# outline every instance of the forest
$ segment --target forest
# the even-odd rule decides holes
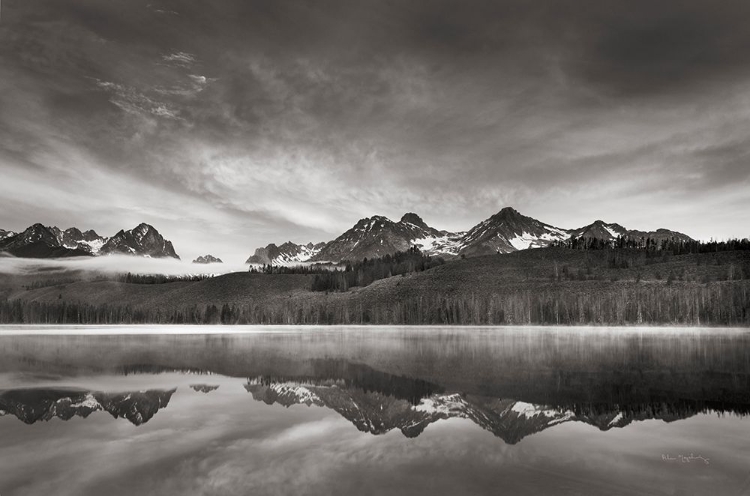
[[[380,279],[416,272],[421,272],[445,263],[444,259],[437,257],[432,257],[422,253],[417,247],[412,247],[404,252],[399,251],[391,255],[386,255],[382,257],[370,259],[365,258],[361,261],[353,263],[347,262],[344,270],[336,271],[328,271],[316,274],[311,287],[312,291],[346,291],[352,287],[365,287]]]
[[[462,295],[449,295],[435,292],[396,299],[381,298],[368,300],[361,298],[287,299],[261,305],[250,299],[243,305],[227,304],[190,305],[180,309],[143,308],[126,305],[108,304],[98,306],[64,301],[37,302],[17,299],[0,301],[0,323],[85,324],[392,324],[501,325],[533,324],[548,325],[637,325],[646,324],[669,325],[750,325],[750,281],[742,280],[704,284],[630,283],[615,291],[597,291],[571,292],[551,285],[537,290],[526,290],[504,295],[473,293]]]

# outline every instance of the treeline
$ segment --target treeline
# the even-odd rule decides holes
[[[54,279],[45,279],[32,281],[32,282],[23,286],[24,289],[29,290],[37,289],[54,286],[57,286],[74,283],[79,281],[79,279],[69,278],[58,278]]]
[[[301,275],[320,274],[338,270],[341,270],[339,266],[329,263],[320,263],[322,264],[300,265],[290,265],[290,266],[266,264],[260,265],[251,265],[248,271],[251,273],[266,274],[278,274],[291,275],[289,274]]]
[[[180,275],[174,276],[158,274],[134,274],[129,272],[126,274],[115,276],[114,279],[119,282],[135,284],[162,284],[176,282],[195,282],[205,280],[213,276],[204,274],[198,275]]]
[[[655,398],[649,402],[629,403],[593,403],[559,404],[553,405],[559,409],[573,411],[577,417],[585,417],[591,419],[599,417],[612,417],[615,412],[621,413],[624,420],[640,420],[656,418],[663,419],[672,419],[687,418],[699,413],[706,413],[729,414],[741,417],[750,416],[750,404],[739,401],[722,401],[695,399]]]
[[[361,262],[347,263],[343,271],[329,271],[324,273],[316,274],[312,284],[312,291],[346,291],[352,287],[364,287],[378,280],[394,276],[403,275],[414,272],[420,272],[445,263],[444,259],[437,257],[431,257],[422,253],[417,247],[412,247],[404,252],[397,252],[392,255],[388,254],[382,257],[370,259],[364,258]]]
[[[376,324],[497,325],[547,324],[554,325],[629,325],[650,324],[665,325],[750,326],[750,281],[703,284],[632,283],[621,284],[617,290],[574,292],[554,284],[504,295],[491,294],[443,295],[439,293],[382,299],[362,299],[325,297],[318,299],[285,299],[260,304],[251,300],[241,305],[196,305],[174,310],[112,305],[97,306],[59,301],[44,302],[16,300],[0,302],[0,323],[85,324],[318,324]]]
[[[649,237],[619,236],[612,240],[608,240],[591,237],[573,237],[566,240],[553,242],[551,246],[582,250],[629,249],[640,249],[650,251],[670,252],[675,255],[699,253],[708,253],[732,251],[750,251],[750,239],[732,239],[724,241],[710,241],[706,242],[694,240],[685,240],[674,237],[663,239],[657,239]]]

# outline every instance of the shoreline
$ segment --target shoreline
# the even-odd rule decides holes
[[[486,332],[491,331],[504,331],[525,332],[534,330],[548,332],[584,333],[601,334],[611,333],[624,334],[667,334],[671,335],[688,334],[737,334],[750,333],[750,327],[742,326],[682,326],[678,325],[628,326],[611,325],[585,326],[545,325],[472,325],[468,326],[450,325],[441,326],[437,325],[216,325],[122,324],[96,325],[63,324],[0,324],[0,336],[67,336],[146,335],[224,335],[263,334],[283,334],[318,333],[350,330],[354,331],[375,330],[379,332],[410,331],[430,331],[450,333],[461,329]]]

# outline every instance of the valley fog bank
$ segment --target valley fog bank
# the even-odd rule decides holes
[[[234,263],[197,264],[186,260],[180,260],[169,258],[148,258],[123,255],[111,255],[107,256],[67,258],[63,260],[55,259],[35,259],[0,256],[0,277],[7,276],[25,276],[40,275],[59,276],[75,272],[109,275],[128,273],[139,274],[158,274],[169,276],[215,275],[248,270],[248,266],[240,262]]]

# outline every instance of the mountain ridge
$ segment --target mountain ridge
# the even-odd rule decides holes
[[[427,254],[451,259],[463,256],[478,256],[499,253],[509,253],[520,250],[543,247],[577,238],[604,240],[613,243],[618,237],[659,241],[667,239],[692,240],[688,235],[667,229],[652,231],[629,230],[618,224],[596,220],[591,224],[575,229],[559,228],[522,214],[512,207],[506,207],[466,231],[454,232],[440,230],[430,226],[418,215],[412,212],[405,213],[398,222],[381,215],[362,218],[349,229],[333,240],[324,243],[301,245],[288,242],[278,246],[272,243],[263,248],[256,249],[254,254],[247,259],[246,263],[281,265],[308,262],[326,262],[337,263],[378,257],[415,247]]]
[[[246,264],[269,265],[292,265],[304,263],[338,263],[380,257],[415,247],[427,255],[448,259],[512,252],[576,240],[597,240],[612,244],[624,238],[639,246],[669,240],[691,241],[690,237],[682,233],[664,228],[651,231],[628,229],[619,224],[597,220],[590,224],[574,229],[560,228],[525,215],[510,206],[504,208],[465,231],[452,232],[431,227],[417,213],[407,212],[397,222],[381,215],[362,218],[342,234],[328,242],[300,244],[288,241],[279,245],[272,243],[256,249],[246,260]],[[92,230],[82,231],[74,226],[65,230],[36,223],[20,233],[0,229],[0,251],[23,258],[56,258],[113,254],[137,255],[154,258],[179,258],[171,242],[167,240],[151,225],[142,223],[130,230],[121,230],[111,237],[104,237]],[[208,255],[195,259],[195,263],[218,263],[218,258]]]

